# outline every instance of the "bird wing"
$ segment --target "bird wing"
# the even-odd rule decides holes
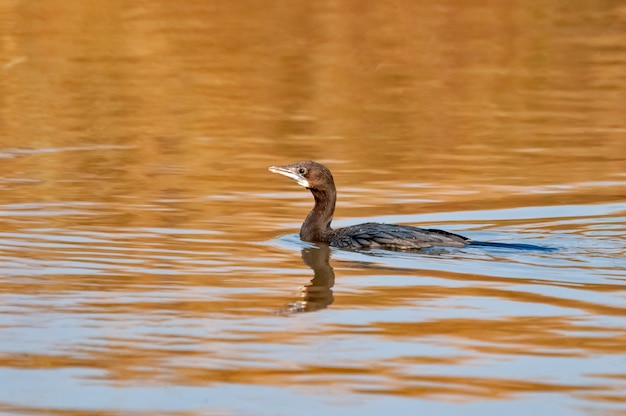
[[[335,236],[332,240],[332,245],[341,248],[389,248],[401,250],[417,249],[435,246],[462,247],[470,243],[467,238],[446,231],[433,229],[424,229],[415,227],[393,224],[371,223],[365,223],[357,225],[334,230]]]

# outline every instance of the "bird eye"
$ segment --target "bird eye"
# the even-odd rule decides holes
[[[302,167],[301,166],[298,170],[298,173],[302,175],[303,175],[307,172],[306,168]]]

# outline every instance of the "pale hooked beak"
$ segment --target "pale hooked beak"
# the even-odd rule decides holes
[[[300,185],[306,188],[310,187],[307,179],[297,173],[297,166],[287,165],[289,166],[271,166],[267,169],[271,172],[280,174],[285,176],[295,181]]]

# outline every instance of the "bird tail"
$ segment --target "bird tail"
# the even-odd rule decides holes
[[[511,249],[522,250],[528,250],[550,252],[558,250],[553,247],[547,247],[529,244],[515,243],[486,242],[484,241],[471,241],[469,246],[477,246],[490,247]]]

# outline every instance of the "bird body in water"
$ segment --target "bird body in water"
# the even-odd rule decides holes
[[[554,250],[554,249],[525,244],[509,244],[505,243],[472,241],[468,238],[442,230],[421,228],[403,225],[370,222],[336,229],[331,228],[336,202],[336,190],[333,177],[329,169],[323,165],[312,161],[303,161],[284,166],[272,166],[268,168],[271,172],[283,175],[293,180],[310,191],[314,198],[315,203],[313,208],[306,218],[300,230],[300,238],[304,241],[316,243],[324,243],[340,248],[360,249],[379,248],[393,250],[414,250],[431,247],[461,247],[472,245],[524,249]]]
[[[402,250],[419,249],[435,246],[462,247],[470,244],[470,240],[462,236],[441,230],[416,228],[411,226],[370,222],[362,224],[335,229],[331,227],[336,201],[336,190],[333,177],[329,169],[318,163],[311,161],[303,161],[285,166],[271,166],[268,170],[288,177],[307,189],[313,194],[315,202],[314,207],[305,219],[300,231],[300,238],[304,241],[318,243],[326,243],[334,247],[359,249],[368,248],[380,248]]]

